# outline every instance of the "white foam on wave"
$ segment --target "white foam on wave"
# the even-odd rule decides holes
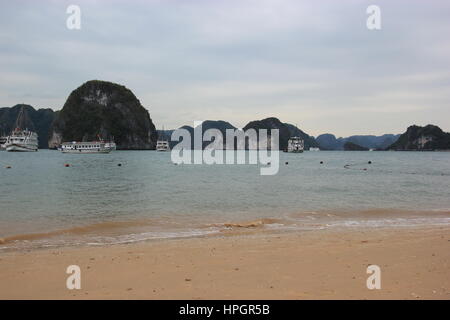
[[[88,242],[85,244],[92,246],[98,246],[112,244],[123,244],[130,243],[141,242],[149,240],[166,239],[184,238],[197,237],[209,235],[219,232],[218,228],[217,230],[191,230],[187,231],[165,232],[152,232],[133,234],[128,234],[115,237],[98,237],[95,242]]]
[[[327,226],[331,228],[334,227],[365,227],[370,228],[393,227],[414,227],[421,226],[426,227],[437,226],[450,225],[450,218],[396,218],[392,219],[382,219],[360,220],[355,220],[339,221],[328,223]]]
[[[266,227],[273,230],[300,231],[321,230],[335,228],[382,228],[397,227],[402,228],[422,226],[423,227],[442,226],[446,226],[450,225],[450,217],[431,217],[387,218],[369,219],[365,218],[357,219],[331,219],[323,220],[318,223],[313,219],[309,220],[308,216],[295,219],[290,218],[288,224],[279,223],[267,224]]]
[[[197,229],[164,230],[136,233],[127,233],[115,236],[94,236],[51,238],[30,241],[28,240],[17,240],[0,247],[0,251],[29,249],[83,246],[84,245],[97,246],[132,243],[163,239],[174,239],[200,237],[210,235],[219,234],[223,231],[223,227],[215,226],[207,228]],[[310,215],[296,218],[289,217],[284,224],[283,220],[271,223],[264,224],[265,230],[280,231],[309,231],[339,228],[396,228],[446,226],[450,226],[450,217],[437,216],[433,217],[413,216],[409,217],[373,218],[369,219],[363,217],[350,219],[331,217],[318,221],[310,213]]]
[[[42,239],[30,241],[26,240],[16,240],[5,246],[0,247],[0,251],[48,248],[69,247],[84,246],[82,245],[93,246],[98,246],[141,242],[149,240],[185,238],[199,237],[221,232],[218,228],[210,228],[201,230],[196,229],[173,231],[160,231],[136,233],[130,233],[114,236],[86,236],[74,239],[73,237],[65,238]]]

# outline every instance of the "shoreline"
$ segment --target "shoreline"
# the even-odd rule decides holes
[[[433,228],[443,226],[450,227],[450,213],[449,209],[428,210],[380,209],[353,210],[328,210],[291,213],[278,216],[254,217],[248,220],[236,219],[212,219],[208,217],[201,222],[192,222],[185,220],[174,222],[176,220],[165,221],[162,217],[124,220],[108,220],[52,229],[21,233],[11,233],[7,235],[0,235],[0,254],[19,251],[49,249],[95,247],[105,247],[124,244],[143,243],[150,241],[159,241],[211,237],[220,237],[226,235],[239,235],[254,234],[319,232],[323,230],[343,232],[353,232],[359,230]]]
[[[233,232],[212,236],[176,239],[161,239],[135,243],[100,246],[66,247],[0,253],[0,299],[450,299],[450,226],[428,227],[315,230],[311,232],[262,232],[258,230],[247,232]],[[367,266],[372,264],[380,266],[382,276],[382,290],[367,290]],[[81,290],[67,290],[66,285],[67,276],[66,270],[69,265],[78,265],[81,269]]]

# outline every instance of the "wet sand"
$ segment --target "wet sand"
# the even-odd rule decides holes
[[[441,227],[355,230],[351,229],[288,233],[268,233],[248,227],[244,233],[237,229],[219,236],[185,239],[151,241],[143,243],[97,247],[62,248],[0,253],[0,299],[450,299],[450,227]],[[69,265],[78,265],[81,269],[81,290],[68,290],[66,286],[66,270]],[[378,265],[381,269],[381,290],[367,290],[367,265]]]

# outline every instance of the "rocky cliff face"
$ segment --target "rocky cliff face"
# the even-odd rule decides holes
[[[0,136],[5,136],[10,134],[12,130],[18,127],[22,129],[28,129],[34,131],[38,134],[39,146],[40,149],[44,149],[48,148],[48,143],[49,131],[57,113],[50,109],[42,109],[36,110],[31,105],[19,104],[9,108],[0,108]],[[21,112],[23,113],[21,117],[18,117]]]
[[[424,127],[414,125],[409,127],[405,133],[400,136],[398,140],[387,148],[389,150],[397,150],[401,151],[406,150],[450,150],[450,133],[443,132],[439,127],[432,125],[428,125]]]
[[[72,92],[54,122],[50,133],[49,148],[57,148],[62,142],[73,141],[84,141],[97,140],[99,136],[104,139],[114,138],[119,150],[147,150],[155,148],[157,137],[155,127],[147,111],[131,91],[125,87],[114,83],[94,80],[87,82]]]

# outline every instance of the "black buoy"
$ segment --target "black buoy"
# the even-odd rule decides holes
[[[320,161],[320,164],[323,164],[323,161]]]
[[[290,163],[286,162],[285,161],[285,165],[288,165]]]
[[[65,163],[67,164],[63,165],[66,167],[70,167],[70,164]]]
[[[7,169],[11,169],[12,167],[8,165],[9,166],[4,167]]]
[[[368,164],[372,164],[372,162],[370,161],[368,161]]]
[[[117,165],[120,167],[123,165],[120,163]]]

